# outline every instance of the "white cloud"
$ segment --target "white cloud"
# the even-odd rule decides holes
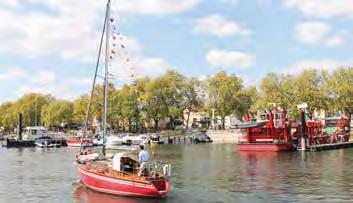
[[[343,37],[336,35],[337,36],[333,36],[327,39],[326,44],[329,46],[339,46],[343,44],[344,42],[344,41]]]
[[[295,27],[295,33],[298,40],[304,43],[313,44],[319,43],[323,41],[328,35],[332,30],[332,28],[329,24],[322,22],[304,22],[297,24]]]
[[[353,1],[351,0],[284,0],[284,5],[289,8],[293,8],[298,10],[304,14],[311,17],[327,18],[340,17],[352,17],[353,15]]]
[[[10,81],[17,78],[24,78],[22,77],[26,76],[26,71],[20,68],[11,68],[6,71],[2,72],[0,72],[0,81]]]
[[[77,90],[73,90],[73,86],[67,84],[61,85],[56,84],[52,84],[52,85],[45,86],[27,85],[20,86],[17,91],[17,97],[20,97],[24,95],[24,94],[33,93],[49,94],[59,99],[71,100],[72,101],[76,98],[81,94],[84,94],[88,92],[81,92]]]
[[[12,86],[10,91],[14,92],[19,98],[25,94],[32,92],[47,94],[51,94],[56,97],[61,99],[65,99],[72,100],[81,94],[86,93],[90,87],[92,81],[90,78],[80,77],[76,78],[72,77],[66,78],[62,78],[58,77],[58,72],[42,68],[40,69],[32,70],[24,68],[14,68],[8,67],[6,71],[0,72],[0,85],[2,89],[6,88],[7,83],[11,82]]]
[[[334,30],[332,26],[329,24],[324,22],[318,21],[305,21],[307,22],[302,22],[297,24],[295,27],[295,37],[301,42],[307,44],[321,44],[329,46],[337,46],[342,45],[345,41],[348,35],[348,33],[344,31],[338,31]]]
[[[203,75],[200,75],[196,78],[201,81],[206,81],[208,77],[207,75],[201,74]]]
[[[77,78],[69,78],[65,79],[65,82],[73,86],[84,86],[88,87],[92,84],[93,80],[93,76],[92,78],[79,77]]]
[[[164,59],[160,58],[155,58],[135,57],[137,58],[129,63],[127,63],[121,62],[112,64],[111,72],[116,78],[117,79],[126,82],[133,80],[133,79],[146,76],[153,77],[158,75],[161,74],[167,70],[172,68]]]
[[[55,83],[56,79],[56,74],[54,71],[50,70],[37,70],[39,71],[32,72],[30,76],[28,73],[28,80],[31,84],[39,86],[45,86],[50,85],[54,83]]]
[[[9,1],[6,1],[0,2],[0,6],[6,7],[9,8],[14,8],[18,7],[19,3],[17,0],[13,0]]]
[[[134,14],[159,16],[166,15],[176,14],[191,10],[197,6],[202,0],[129,0],[127,1],[117,1],[112,10],[122,13]]]
[[[156,74],[161,73],[172,67],[163,59],[161,58],[146,58],[142,60],[141,60],[138,65],[137,68],[138,68],[138,72],[142,72],[140,73],[146,75],[149,74]]]
[[[331,71],[337,68],[342,67],[352,66],[353,64],[353,60],[352,62],[346,61],[341,61],[324,59],[322,60],[308,60],[299,62],[294,64],[295,65],[290,66],[290,68],[286,70],[284,70],[285,73],[296,74],[298,74],[304,70],[315,69],[322,70]]]
[[[225,36],[230,36],[235,35],[246,36],[251,35],[251,31],[244,26],[236,22],[227,20],[227,19],[220,15],[216,14],[208,16],[207,16],[196,20],[193,30],[198,33],[203,33],[218,36],[220,37]]]
[[[230,68],[248,68],[254,66],[256,61],[256,56],[252,54],[247,53],[238,51],[234,51],[216,50],[212,50],[207,53],[206,58],[207,62],[213,67]]]
[[[105,0],[49,0],[45,1],[39,0],[12,0],[0,3],[0,51],[27,57],[57,56],[66,59],[88,62],[96,61],[95,57],[97,52],[100,34],[104,18]],[[117,7],[117,13],[112,12],[112,16],[120,15],[127,12],[131,14],[161,15],[176,14],[192,9],[199,4],[201,0],[132,0],[128,1],[112,1]],[[140,46],[130,39],[131,43],[129,49],[136,51]],[[32,4],[33,8],[39,6],[46,9],[28,9],[28,4]]]
[[[99,36],[99,21],[101,13],[99,7],[95,7],[93,1],[89,1],[86,3],[78,4],[77,1],[72,2],[67,0],[57,1],[52,0],[46,1],[31,0],[30,3],[40,3],[51,9],[53,13],[42,13],[35,9],[24,12],[18,12],[19,9],[25,9],[24,4],[18,4],[18,9],[5,9],[0,7],[0,34],[0,50],[4,52],[15,54],[27,57],[36,57],[40,56],[53,55],[77,60],[92,61],[96,52]]]

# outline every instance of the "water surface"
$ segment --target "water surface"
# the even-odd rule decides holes
[[[10,149],[0,148],[0,202],[80,202],[84,203],[107,202],[141,203],[170,202],[255,202],[351,202],[353,195],[353,149],[349,149],[319,152],[308,152],[304,154],[298,152],[270,153],[258,152],[260,153],[237,152],[234,144],[190,144],[188,145],[162,145],[156,149],[159,158],[171,162],[173,167],[171,181],[172,187],[168,197],[164,199],[149,199],[118,197],[95,192],[85,188],[78,184],[77,166],[74,161],[75,148],[43,149],[34,148],[22,149]]]

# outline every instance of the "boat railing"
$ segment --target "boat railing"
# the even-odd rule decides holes
[[[153,162],[149,162],[147,165],[147,166],[149,173],[149,179],[153,179],[154,180],[158,179],[169,178],[171,174],[171,164],[161,161],[155,161]]]

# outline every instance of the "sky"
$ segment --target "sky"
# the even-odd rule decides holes
[[[297,74],[303,69],[314,68],[332,70],[340,66],[352,66],[353,40],[353,0],[176,0],[112,0],[112,13],[126,49],[118,50],[111,67],[112,81],[118,86],[131,81],[130,75],[155,77],[170,69],[174,69],[184,75],[201,79],[223,70],[239,75],[246,85],[258,85],[261,78],[269,72]],[[0,102],[13,101],[27,93],[36,92],[55,95],[58,99],[72,100],[81,94],[88,93],[93,76],[102,26],[104,19],[105,0],[2,0],[0,6]],[[127,58],[131,59],[128,64],[123,61]],[[99,68],[102,75],[103,68]]]

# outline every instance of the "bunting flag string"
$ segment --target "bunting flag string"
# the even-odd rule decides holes
[[[117,28],[115,19],[111,17],[110,21],[110,25],[112,29],[111,32],[111,39],[112,37],[111,48],[110,59],[112,62],[114,58],[118,51],[120,56],[123,63],[124,66],[125,64],[128,68],[129,73],[129,77],[134,80],[136,75],[135,72],[134,64],[130,59],[126,44],[127,43],[127,39],[119,32]],[[110,63],[110,66],[112,66],[112,63]]]

